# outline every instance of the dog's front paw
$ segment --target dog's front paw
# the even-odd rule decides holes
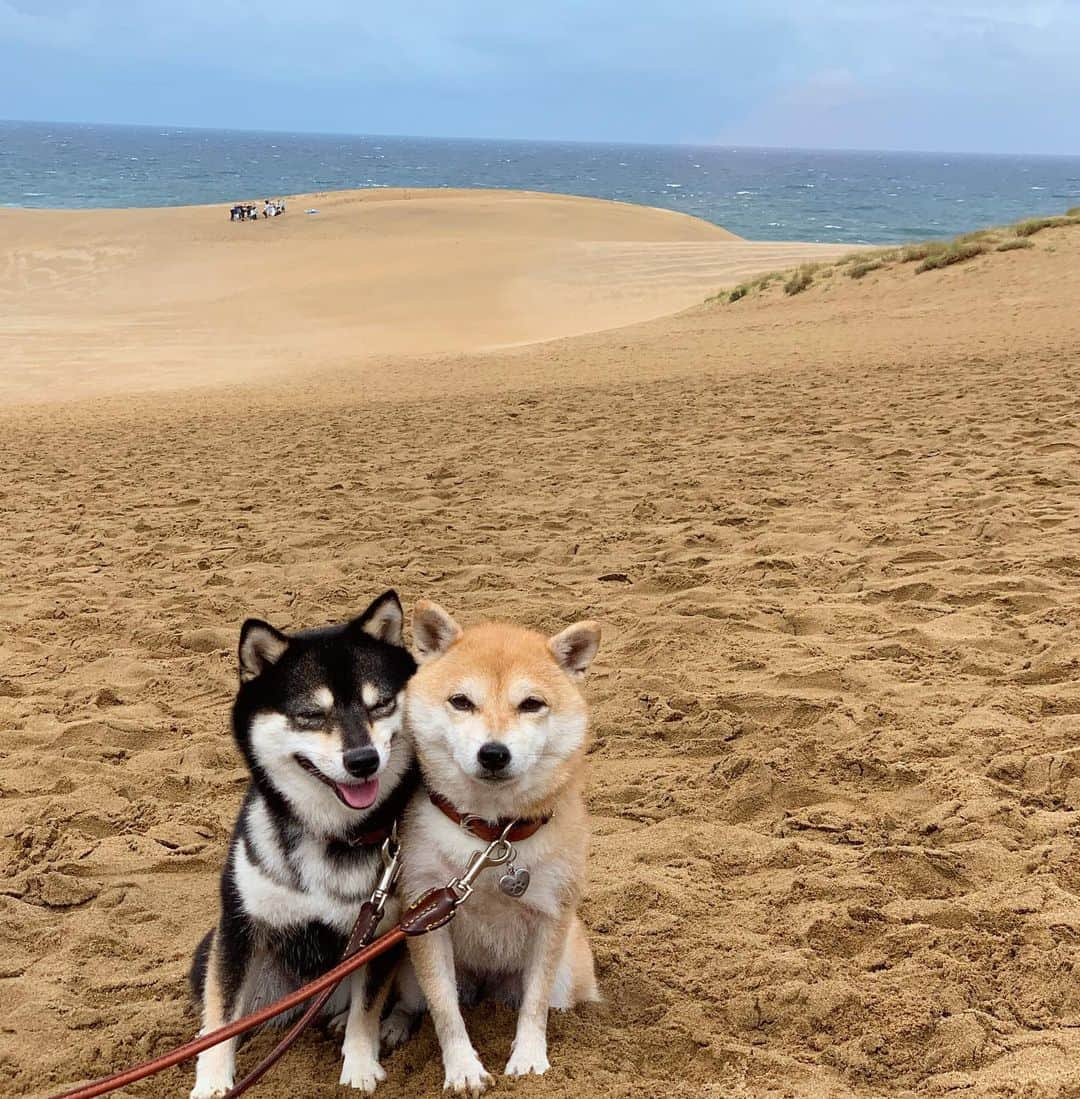
[[[444,1058],[445,1073],[444,1090],[471,1096],[479,1096],[492,1082],[492,1077],[487,1073],[475,1052],[470,1049],[454,1053]]]
[[[227,1080],[223,1078],[217,1080],[211,1079],[201,1080],[197,1079],[195,1084],[190,1093],[190,1099],[219,1099],[227,1094],[233,1085],[232,1077]]]
[[[359,1090],[369,1095],[374,1092],[378,1084],[386,1079],[386,1072],[377,1061],[369,1057],[346,1056],[343,1063],[339,1084]]]
[[[546,1041],[542,1040],[515,1040],[510,1058],[504,1070],[505,1075],[512,1076],[542,1075],[547,1072],[550,1066],[547,1056]]]
[[[194,1085],[190,1093],[190,1099],[220,1099],[233,1087],[235,1064],[232,1043],[226,1043],[212,1048],[200,1054],[196,1066]]]
[[[345,1033],[349,1014],[349,1010],[345,1010],[336,1014],[327,1020],[326,1025],[329,1032],[338,1037],[343,1037]]]

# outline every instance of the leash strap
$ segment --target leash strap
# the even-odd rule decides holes
[[[299,1006],[315,995],[335,986],[356,969],[405,940],[406,932],[400,926],[392,929],[374,942],[320,977],[261,1010],[192,1040],[157,1058],[95,1082],[60,1093],[51,1099],[93,1099],[137,1082],[179,1064],[220,1043],[261,1026],[287,1011]]]
[[[55,1095],[50,1099],[94,1099],[135,1083],[181,1063],[218,1044],[261,1026],[282,1014],[335,987],[354,971],[411,937],[426,934],[448,924],[455,917],[457,908],[471,896],[473,882],[484,869],[511,861],[514,856],[513,846],[504,837],[491,842],[486,849],[473,855],[465,872],[443,887],[437,887],[425,893],[404,912],[399,924],[327,972],[288,995],[258,1011],[190,1041],[161,1056],[105,1078]]]

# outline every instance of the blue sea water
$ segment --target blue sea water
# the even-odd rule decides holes
[[[1080,205],[1080,157],[1014,156],[570,143],[298,134],[146,127],[0,122],[0,206],[67,208],[157,206],[238,201],[282,194],[359,187],[455,187],[516,188],[594,196],[673,209],[704,218],[749,238],[852,242],[890,242],[947,235]]]

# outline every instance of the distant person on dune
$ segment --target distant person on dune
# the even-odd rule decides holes
[[[258,221],[258,204],[236,204],[231,207],[229,213],[230,221]],[[263,204],[262,213],[263,218],[275,217],[284,213],[286,208],[285,200],[281,199],[274,200],[270,199],[265,199]]]

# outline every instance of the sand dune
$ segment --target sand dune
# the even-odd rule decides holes
[[[758,244],[739,240],[718,227],[672,212],[588,199],[508,192],[368,191],[294,197],[285,217],[233,225],[222,206],[130,211],[0,211],[0,337],[5,347],[0,400],[34,400],[215,385],[283,376],[334,363],[369,373],[375,356],[467,351],[495,345],[519,344],[608,328],[673,312],[699,302],[717,284],[813,255],[836,255],[836,246]]]
[[[834,274],[793,299],[778,291],[626,328],[526,347],[387,363],[385,381],[332,364],[327,374],[235,388],[26,406],[1,413],[0,630],[0,1093],[36,1096],[170,1047],[198,1027],[184,985],[189,952],[208,923],[244,774],[225,730],[237,626],[253,612],[286,626],[339,619],[391,583],[408,599],[433,596],[466,619],[505,615],[546,629],[580,616],[603,619],[606,637],[589,689],[595,709],[588,795],[596,832],[584,917],[594,941],[605,1004],[552,1021],[550,1075],[497,1090],[534,1097],[1074,1097],[1080,1093],[1079,686],[1080,229],[1038,235],[1034,247],[916,276],[908,265],[855,280]],[[270,1099],[337,1094],[335,1043],[313,1034],[258,1092]],[[441,1094],[435,1039],[429,1026],[386,1064],[385,1099]],[[475,1042],[490,1068],[502,1067],[514,1029],[509,1011],[470,1011]],[[131,1095],[185,1095],[191,1075],[176,1071]],[[80,353],[69,329],[55,349]],[[672,251],[710,242],[657,240]]]

